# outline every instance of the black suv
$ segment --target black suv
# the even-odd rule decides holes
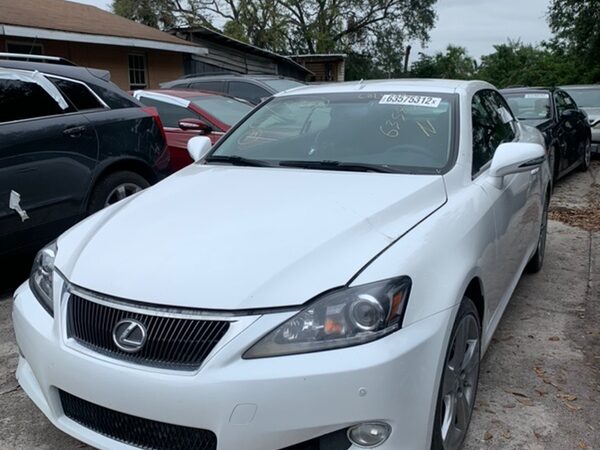
[[[163,129],[154,108],[146,108],[109,81],[109,72],[75,66],[60,58],[27,56],[27,62],[17,55],[0,54],[0,255],[33,250],[58,236],[63,231],[87,215],[155,183],[166,174],[168,155]]]
[[[255,105],[278,92],[305,85],[299,81],[274,75],[245,75],[230,73],[221,73],[219,74],[200,74],[188,75],[179,79],[161,84],[161,88],[176,89],[189,89],[207,91],[226,94],[230,96],[243,99]]]
[[[578,167],[582,170],[587,170],[590,165],[591,153],[591,130],[585,113],[579,109],[575,101],[562,89],[554,87],[517,87],[501,90],[515,116],[526,125],[537,127],[544,135],[549,154],[554,181]]]

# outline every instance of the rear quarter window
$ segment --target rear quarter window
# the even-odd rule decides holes
[[[50,77],[53,83],[57,86],[64,96],[68,98],[76,109],[80,111],[103,108],[104,106],[85,84],[68,80]]]

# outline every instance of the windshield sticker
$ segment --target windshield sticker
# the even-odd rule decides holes
[[[549,94],[543,93],[529,93],[531,94],[526,94],[525,93],[524,98],[531,99],[545,99],[549,98]]]
[[[397,105],[410,106],[421,106],[426,107],[435,108],[439,107],[442,99],[439,97],[435,97],[416,95],[394,94],[386,94],[380,99],[379,104]]]

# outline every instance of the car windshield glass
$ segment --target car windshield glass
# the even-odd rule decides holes
[[[207,95],[193,98],[191,100],[194,104],[225,124],[232,125],[236,123],[249,112],[252,110],[252,106],[246,103],[230,98],[222,96],[211,96]]]
[[[565,89],[568,93],[575,101],[580,108],[600,108],[600,87],[596,88],[576,89]]]
[[[383,92],[359,92],[287,96],[275,98],[260,108],[245,121],[216,148],[213,155],[240,157],[288,166],[297,166],[309,169],[350,170],[437,173],[448,165],[452,151],[454,94]]]
[[[551,117],[551,112],[550,93],[539,92],[537,93],[517,93],[503,94],[515,116],[521,120],[533,120],[546,119]]]
[[[284,79],[265,79],[260,81],[262,81],[273,89],[278,92],[298,87],[303,86],[303,84],[297,81]]]

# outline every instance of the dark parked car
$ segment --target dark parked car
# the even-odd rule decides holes
[[[544,134],[550,157],[554,181],[576,168],[586,171],[590,165],[591,155],[591,130],[585,113],[579,109],[575,101],[563,90],[559,88],[527,87],[519,87],[501,90],[515,116],[525,124],[537,127]]]
[[[189,75],[179,79],[161,84],[161,87],[167,89],[191,89],[221,93],[246,100],[255,105],[279,92],[304,85],[299,81],[274,75],[244,75],[229,73],[224,74]]]
[[[0,54],[0,255],[33,250],[51,240],[85,216],[144,188],[164,177],[169,162],[164,133],[156,109],[145,107],[110,82],[108,72],[74,66],[59,58],[37,57],[37,61],[25,61],[14,55]]]
[[[592,151],[600,155],[600,84],[596,84],[594,85],[578,85],[564,86],[562,87],[576,102],[580,109],[586,112],[592,132]]]
[[[158,112],[165,130],[170,156],[170,172],[176,171],[190,164],[192,160],[187,150],[187,144],[190,138],[200,135],[206,135],[214,145],[228,130],[253,109],[250,103],[220,94],[189,90],[175,90],[161,89],[159,90],[139,90],[132,93],[134,97],[145,105],[155,107]]]

